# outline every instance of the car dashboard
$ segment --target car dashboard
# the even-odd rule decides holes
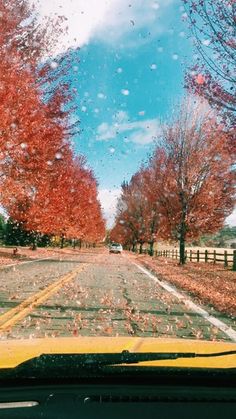
[[[216,419],[224,417],[226,419],[236,417],[236,390],[234,381],[223,380],[220,385],[213,375],[202,380],[177,378],[152,377],[143,379],[135,377],[126,379],[122,378],[111,379],[103,378],[85,380],[81,381],[59,379],[55,382],[23,382],[2,384],[0,394],[0,419],[10,418],[35,419],[39,418],[62,419],[69,418],[90,419],[134,418],[168,418],[183,419],[212,418]]]

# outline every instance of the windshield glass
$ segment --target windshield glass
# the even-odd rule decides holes
[[[180,340],[178,352],[197,352],[186,343],[216,342],[218,352],[234,350],[224,344],[236,342],[236,214],[235,210],[236,44],[236,4],[234,0],[129,0],[0,0],[0,265],[0,343],[8,342],[39,339],[42,343],[48,338],[85,338],[81,351],[117,352],[138,350],[138,341],[133,345],[126,340],[95,343],[86,338],[94,337],[156,339],[153,347],[142,346],[144,352],[158,352],[158,342],[162,342],[161,351],[171,352],[176,339]],[[66,350],[58,342],[58,351]]]

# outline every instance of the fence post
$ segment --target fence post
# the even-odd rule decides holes
[[[208,250],[205,250],[205,263],[209,262],[208,261]]]
[[[227,267],[228,267],[228,266],[227,251],[228,250],[224,251],[224,266]]]
[[[214,265],[216,262],[216,252],[214,249],[213,260]]]
[[[200,259],[199,255],[200,257],[200,253],[198,249],[197,251],[197,261],[198,263]]]
[[[185,252],[185,262],[187,260],[188,254],[187,253],[187,249]]]
[[[190,261],[192,261],[192,250],[190,250]]]
[[[236,250],[234,250],[233,253],[233,265],[232,270],[235,271],[236,271]]]
[[[176,249],[176,259],[178,259],[178,251]]]

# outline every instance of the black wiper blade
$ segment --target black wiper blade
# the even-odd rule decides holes
[[[94,365],[92,364],[101,365],[110,365],[131,364],[144,362],[151,361],[168,360],[172,360],[188,358],[201,358],[216,357],[232,355],[236,355],[236,351],[229,351],[213,353],[202,353],[180,352],[149,352],[141,353],[143,352],[133,353],[125,350],[120,353],[98,354],[87,354],[83,364],[88,365]]]
[[[182,352],[131,352],[127,350],[123,350],[122,352],[116,353],[97,353],[67,354],[44,354],[26,361],[16,367],[18,369],[26,367],[36,369],[40,369],[44,366],[48,368],[56,368],[72,366],[76,368],[81,367],[85,367],[108,366],[126,364],[138,364],[143,362],[152,361],[173,360],[191,358],[207,358],[227,356],[232,355],[236,355],[236,350],[220,352],[206,353]]]
[[[14,368],[5,368],[0,369],[0,381],[5,379],[32,378],[75,377],[91,376],[104,373],[107,371],[112,374],[112,370],[117,371],[118,367],[124,367],[129,364],[135,364],[137,369],[142,362],[152,361],[173,360],[181,359],[221,357],[223,356],[236,355],[236,351],[231,351],[207,353],[177,352],[139,352],[135,353],[125,350],[118,353],[95,353],[73,354],[43,354],[37,357],[28,360],[20,364]],[[235,362],[235,370],[236,368],[236,360]]]

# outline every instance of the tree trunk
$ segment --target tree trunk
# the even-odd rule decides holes
[[[154,246],[154,241],[151,241],[149,247],[149,255],[152,256],[154,255],[154,248],[153,250]]]
[[[186,229],[186,224],[187,208],[187,204],[185,196],[184,191],[181,191],[180,196],[181,203],[182,209],[181,220],[180,224],[179,239],[179,248],[180,258],[179,263],[180,265],[184,265],[186,260],[185,255],[185,249]]]
[[[75,249],[76,245],[76,239],[73,239],[73,249]]]
[[[143,248],[143,243],[140,243],[139,252],[141,254],[142,254]]]
[[[37,250],[37,235],[35,235],[34,234],[33,239],[31,247],[31,250]]]
[[[186,264],[185,263],[185,223],[182,223],[181,226],[180,234],[179,245],[180,258],[179,261],[180,265]]]
[[[135,252],[135,243],[132,243],[132,252]]]
[[[61,243],[60,248],[63,249],[64,248],[64,244],[65,238],[62,234],[61,239]]]

